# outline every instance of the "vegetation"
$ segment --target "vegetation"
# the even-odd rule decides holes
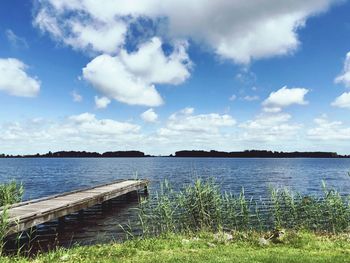
[[[190,151],[179,151],[175,153],[175,157],[199,157],[222,158],[349,158],[349,155],[340,155],[335,152],[284,152],[261,150],[250,150],[235,152],[225,152],[212,150],[210,151],[205,151],[194,150]]]
[[[137,225],[122,226],[130,239],[122,244],[115,243],[91,246],[77,246],[69,249],[59,248],[44,254],[37,255],[32,258],[24,257],[19,254],[14,256],[0,256],[0,262],[120,262],[232,262],[233,258],[237,262],[350,262],[350,211],[349,198],[342,196],[333,189],[329,189],[323,183],[323,196],[304,196],[290,192],[286,189],[271,189],[269,198],[264,200],[245,197],[244,189],[237,195],[222,192],[213,180],[204,181],[199,179],[192,184],[185,186],[180,192],[175,192],[166,181],[162,184],[160,192],[153,198],[141,200],[138,210],[139,218]],[[7,186],[13,197],[5,200],[16,200],[23,192],[23,188],[19,185],[11,183]],[[6,211],[2,215],[6,219]]]
[[[0,257],[0,261],[4,263],[12,263],[16,262],[21,263],[31,262],[40,263],[63,262],[72,262],[76,263],[83,262],[181,262],[279,262],[349,262],[350,258],[350,244],[348,235],[328,236],[318,236],[314,234],[300,232],[296,233],[292,232],[286,234],[283,242],[264,245],[259,243],[259,234],[255,232],[233,232],[229,240],[222,232],[220,236],[204,232],[199,232],[195,235],[176,235],[172,234],[155,238],[136,239],[120,244],[115,243],[103,245],[76,247],[69,249],[60,248],[55,251],[39,255],[31,259],[18,256],[12,257]]]
[[[0,214],[1,212],[0,219],[0,254],[2,254],[4,245],[4,240],[8,233],[7,231],[8,229],[8,206],[10,205],[21,201],[23,196],[24,190],[23,185],[18,183],[15,181],[10,181],[12,182],[1,184],[0,185]]]
[[[100,153],[96,152],[76,151],[65,151],[53,152],[49,152],[44,154],[39,154],[39,153],[32,155],[10,155],[0,154],[0,158],[108,158],[129,157],[148,157],[148,155],[146,155],[142,152],[138,151],[117,151]]]
[[[222,193],[213,180],[203,181],[199,179],[192,185],[185,186],[183,190],[175,193],[167,183],[163,184],[160,192],[152,199],[145,199],[141,201],[139,212],[140,225],[143,236],[152,236],[167,233],[185,233],[203,230],[208,231],[230,230],[249,231],[265,231],[284,228],[295,230],[305,230],[319,232],[339,233],[348,231],[350,227],[350,212],[349,197],[343,197],[333,189],[328,189],[323,183],[323,196],[304,196],[292,193],[286,189],[278,190],[274,189],[270,190],[270,197],[264,200],[260,199],[246,198],[243,188],[240,194]]]
[[[18,183],[14,180],[8,183],[0,184],[0,206],[4,206],[13,204],[21,201],[23,196],[24,190],[23,185]]]

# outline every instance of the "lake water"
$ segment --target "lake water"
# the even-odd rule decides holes
[[[215,178],[223,191],[239,192],[243,186],[247,196],[262,197],[266,196],[270,187],[287,187],[292,190],[307,194],[320,194],[322,179],[326,182],[329,187],[334,187],[343,194],[350,194],[350,178],[347,173],[350,169],[350,159],[232,159],[210,158],[127,158],[83,159],[79,158],[65,159],[0,159],[0,181],[5,182],[14,179],[22,182],[25,188],[24,200],[26,200],[93,186],[119,179],[142,178],[151,180],[149,190],[151,196],[157,191],[160,183],[167,179],[175,190],[197,178]],[[46,244],[54,243],[66,246],[76,243],[86,244],[111,241],[120,238],[123,234],[119,226],[135,216],[135,207],[137,207],[137,197],[130,196],[117,199],[113,201],[113,205],[107,209],[97,206],[86,211],[82,219],[75,215],[67,216],[65,223],[52,222],[39,227],[37,239]]]

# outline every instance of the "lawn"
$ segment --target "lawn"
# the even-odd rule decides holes
[[[230,236],[205,233],[186,235],[171,235],[160,237],[128,241],[120,244],[116,243],[103,245],[87,246],[79,246],[68,249],[59,249],[55,251],[39,255],[31,259],[18,257],[0,257],[0,262],[6,263],[21,262],[125,262],[250,262],[350,262],[350,236],[345,234],[334,236],[317,235],[304,232],[299,232],[287,233],[281,242],[276,243],[262,244],[258,233],[237,233]]]

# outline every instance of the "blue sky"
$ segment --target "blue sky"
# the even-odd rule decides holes
[[[103,5],[87,0],[36,0],[30,1],[6,0],[0,2],[0,153],[29,153],[62,150],[79,150],[98,151],[139,149],[152,154],[169,154],[182,149],[212,149],[230,151],[250,149],[265,149],[291,151],[316,150],[350,153],[350,57],[349,53],[350,25],[350,2],[335,0],[282,1],[264,0],[257,3],[219,0],[214,2],[145,0],[132,4],[125,0],[106,0]]]

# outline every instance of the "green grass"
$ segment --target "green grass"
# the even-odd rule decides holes
[[[270,244],[265,246],[259,245],[259,238],[261,234],[254,232],[235,232],[232,240],[228,241],[220,236],[219,237],[209,233],[198,232],[196,235],[169,235],[143,239],[136,239],[119,244],[115,243],[111,244],[71,248],[67,250],[62,248],[55,251],[40,255],[32,259],[17,257],[0,257],[0,262],[5,263],[22,262],[20,263],[31,262],[43,263],[50,262],[147,262],[260,262],[350,262],[350,236],[346,235],[328,236],[320,236],[315,234],[303,232],[293,232],[287,233],[282,243]]]

